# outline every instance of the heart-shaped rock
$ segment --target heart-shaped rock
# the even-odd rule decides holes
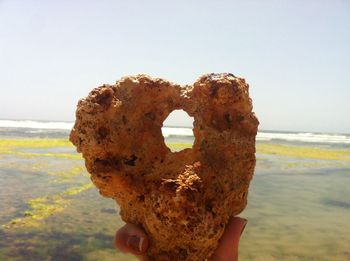
[[[252,105],[245,80],[230,74],[209,74],[203,76],[192,86],[180,86],[164,80],[143,75],[124,77],[114,85],[104,85],[91,91],[87,97],[79,101],[76,113],[76,122],[70,136],[72,142],[83,155],[93,182],[104,196],[114,198],[119,205],[121,217],[126,222],[138,225],[146,231],[151,242],[147,254],[151,260],[204,260],[212,255],[229,219],[242,211],[246,207],[248,187],[255,168],[255,137],[257,133],[258,120],[252,111]],[[161,129],[164,121],[171,112],[181,108],[194,118],[194,130],[195,141],[192,148],[172,153],[165,144]]]

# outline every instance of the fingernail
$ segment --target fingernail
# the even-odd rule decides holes
[[[127,240],[126,245],[132,249],[133,251],[137,252],[142,253],[143,247],[144,238],[136,236],[129,236]]]
[[[244,224],[241,231],[241,235],[242,235],[248,222],[248,220],[246,219],[244,219]]]

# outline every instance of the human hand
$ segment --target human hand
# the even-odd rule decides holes
[[[227,225],[224,233],[220,240],[219,245],[213,255],[208,261],[238,261],[238,248],[240,237],[247,223],[247,220],[237,217],[233,217]],[[136,226],[132,224],[127,224],[120,228],[117,232],[115,238],[115,247],[123,252],[132,254],[139,258],[140,260],[145,261],[147,260],[144,255],[147,250],[149,242],[146,234],[143,230]]]

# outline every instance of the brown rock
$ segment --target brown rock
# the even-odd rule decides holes
[[[202,76],[193,86],[180,86],[164,80],[143,75],[124,77],[114,85],[104,85],[95,89],[85,98],[79,101],[76,113],[76,122],[70,136],[72,142],[83,155],[93,183],[98,187],[102,195],[116,200],[121,210],[121,216],[124,221],[138,225],[146,231],[150,240],[150,245],[147,255],[152,260],[168,260],[175,261],[204,260],[212,255],[230,217],[238,214],[246,207],[248,188],[255,168],[255,137],[257,133],[258,120],[252,111],[252,105],[245,80],[230,74],[210,74]],[[183,109],[194,118],[194,130],[195,141],[192,149],[186,149],[179,152],[171,152],[165,144],[161,129],[164,120],[174,109]]]

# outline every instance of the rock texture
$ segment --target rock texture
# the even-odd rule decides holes
[[[79,101],[76,113],[76,122],[70,136],[72,142],[83,155],[93,182],[99,189],[103,196],[115,199],[121,210],[120,214],[124,221],[138,225],[144,229],[150,238],[150,246],[147,254],[150,260],[168,260],[175,261],[204,260],[212,255],[229,219],[242,211],[246,207],[248,188],[255,168],[255,137],[257,133],[258,120],[252,111],[252,104],[245,80],[230,74],[209,74],[201,77],[192,86],[181,86],[162,79],[141,75],[124,77],[114,85],[104,85],[91,91],[87,97]],[[182,109],[194,118],[194,131],[195,140],[193,148],[171,153],[165,144],[161,131],[162,124],[169,114],[175,109]]]

